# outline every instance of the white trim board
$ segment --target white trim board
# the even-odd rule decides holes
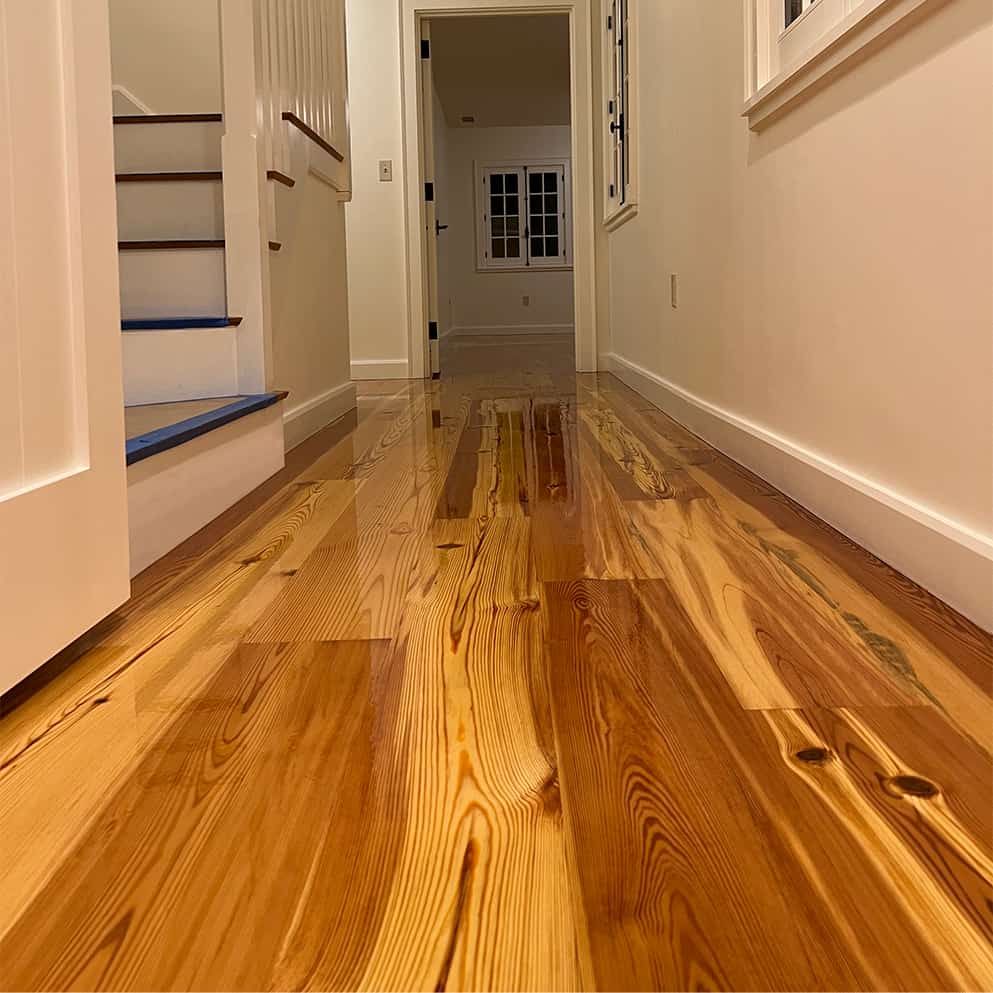
[[[282,404],[276,404],[132,466],[128,469],[128,503],[131,563],[131,576],[136,575],[191,536],[284,467],[284,452]]]
[[[769,54],[762,55],[763,46],[760,37],[767,29],[759,7],[770,0],[749,0],[746,10],[746,30],[749,40],[746,69],[750,88],[741,115],[747,118],[750,129],[757,130],[773,121],[806,91],[843,67],[861,53],[871,51],[870,46],[884,43],[909,15],[930,13],[949,0],[864,0],[826,33],[795,63],[783,68],[766,81],[762,81],[764,70],[762,64],[771,60]]]
[[[390,360],[351,360],[351,374],[352,380],[357,381],[400,379],[409,379],[409,365],[407,359],[394,359]]]
[[[154,115],[155,111],[146,104],[137,96],[123,85],[115,83],[112,87],[112,95],[121,97],[127,104],[131,105],[129,109],[135,114],[148,115]],[[115,107],[115,114],[121,113]]]
[[[608,366],[616,377],[722,452],[753,471],[862,546],[927,589],[988,631],[993,629],[993,540],[912,500],[692,394],[613,352]]]
[[[414,378],[423,378],[430,373],[429,345],[425,331],[428,325],[426,295],[427,286],[423,239],[425,213],[423,195],[422,152],[423,125],[421,117],[420,70],[421,20],[436,17],[552,13],[568,15],[570,22],[572,123],[571,127],[572,223],[577,371],[595,372],[597,358],[597,296],[594,146],[592,87],[593,48],[590,0],[401,0],[402,119],[404,140],[403,165],[406,229],[407,332],[410,374]]]
[[[356,407],[356,388],[352,382],[345,382],[313,398],[285,411],[283,416],[285,443],[285,450],[289,451]]]
[[[525,325],[460,326],[453,326],[441,337],[462,336],[501,335],[524,335],[575,334],[575,327],[570,324],[554,324],[542,325],[529,324]]]

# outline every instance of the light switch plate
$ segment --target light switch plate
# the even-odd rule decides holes
[[[381,160],[379,163],[379,178],[380,182],[393,182],[393,164],[392,160]]]

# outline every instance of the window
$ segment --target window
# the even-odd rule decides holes
[[[607,227],[616,226],[636,211],[637,172],[636,78],[635,18],[636,4],[631,0],[607,0],[603,53],[603,73],[607,101],[604,137],[606,189],[605,194]]]
[[[837,69],[866,46],[891,30],[900,21],[923,5],[928,0],[747,0],[748,22],[746,59],[747,75],[746,99],[744,113],[754,129],[784,108],[808,87]]]
[[[785,27],[788,27],[816,2],[816,0],[784,0],[785,4]]]
[[[569,211],[571,207],[569,165],[567,161],[554,162],[512,163],[488,165],[477,168],[479,230],[478,269],[517,269],[539,267],[571,267]]]

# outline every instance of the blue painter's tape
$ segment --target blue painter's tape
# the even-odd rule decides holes
[[[159,330],[217,328],[227,328],[230,324],[230,319],[226,317],[188,317],[180,318],[136,319],[122,320],[122,331]]]
[[[237,398],[232,403],[126,441],[126,462],[128,466],[162,453],[255,412],[268,408],[286,397],[284,393],[269,393]]]

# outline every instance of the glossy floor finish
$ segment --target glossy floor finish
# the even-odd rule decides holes
[[[7,989],[577,990],[582,989],[989,989],[993,983],[991,638],[672,422],[610,376],[575,376],[567,339],[530,343],[485,339],[448,342],[442,382],[366,385],[357,417],[302,446],[279,478],[139,579],[134,601],[103,626],[89,651],[53,679],[6,698],[0,729],[0,985]]]

